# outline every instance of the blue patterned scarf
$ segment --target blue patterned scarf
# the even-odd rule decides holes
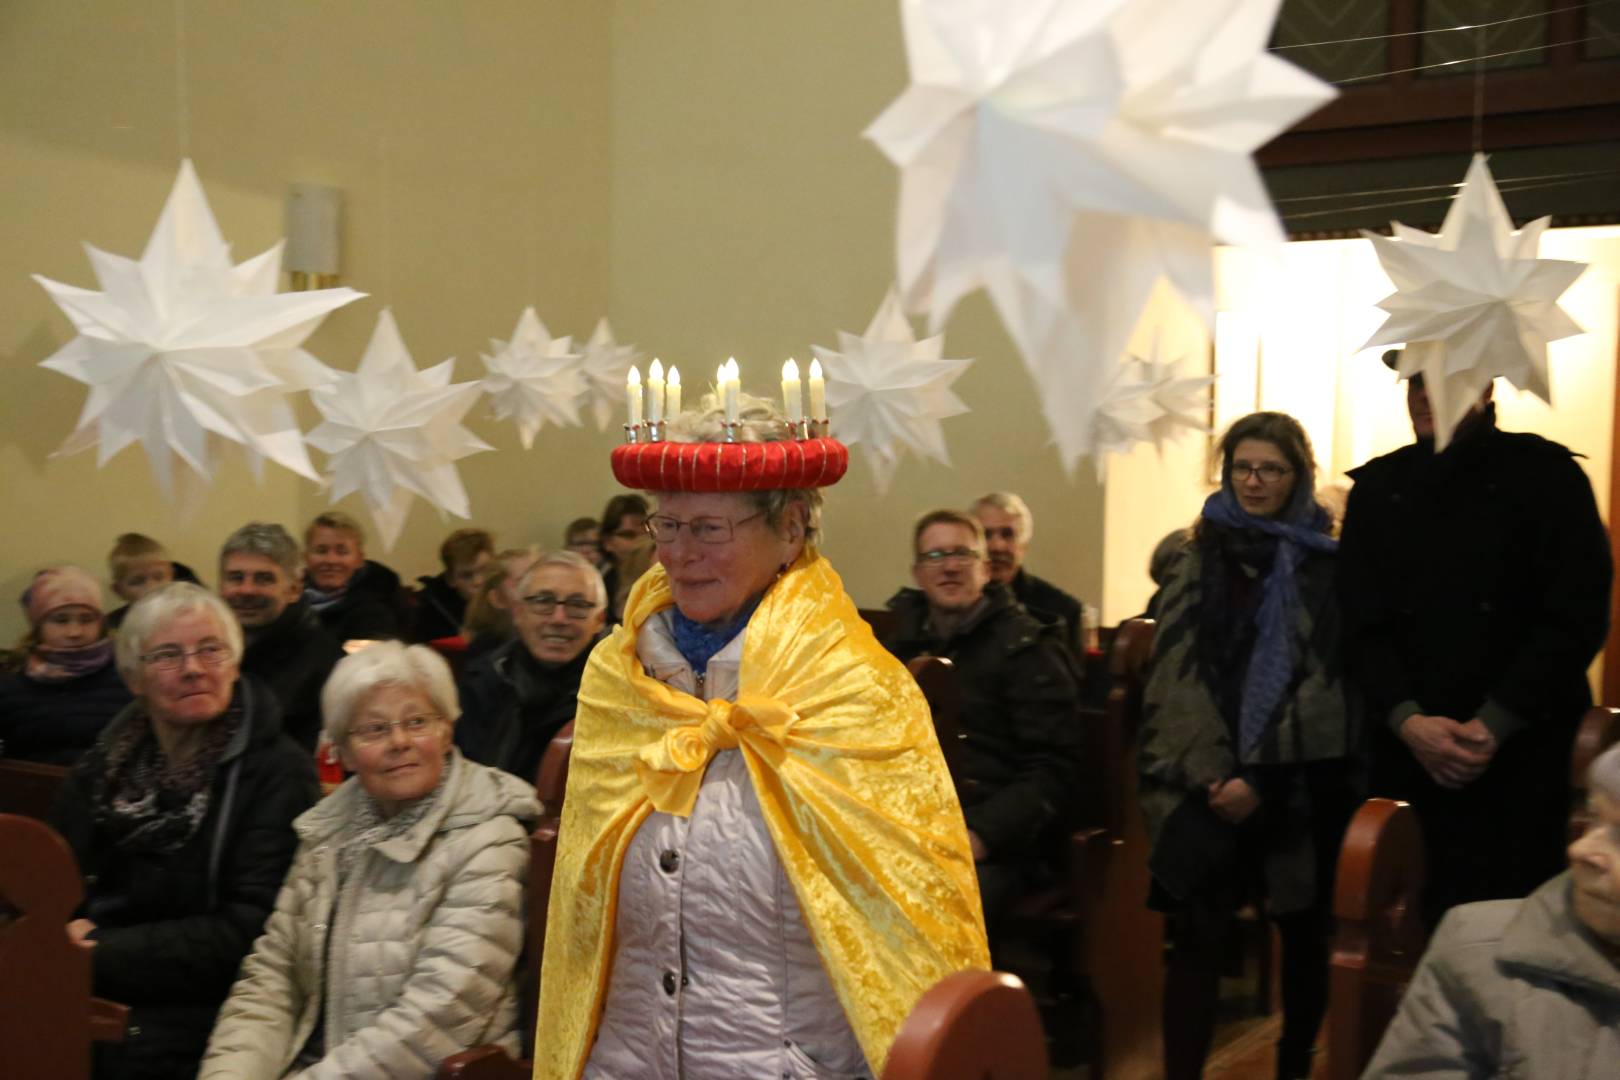
[[[674,609],[672,624],[674,641],[678,650],[691,667],[694,675],[702,676],[706,671],[709,661],[742,631],[763,597],[762,594],[746,604],[736,617],[718,629],[711,629],[686,617],[678,608]]]
[[[1296,623],[1301,602],[1295,573],[1307,550],[1335,553],[1339,544],[1323,530],[1329,520],[1308,486],[1302,484],[1290,504],[1278,518],[1257,517],[1243,510],[1226,484],[1207,499],[1202,511],[1203,518],[1218,527],[1262,533],[1277,539],[1276,554],[1263,584],[1260,604],[1255,617],[1257,634],[1246,673],[1241,702],[1239,726],[1240,753],[1245,759],[1261,742],[1291,680],[1296,661],[1292,629]],[[1204,597],[1205,604],[1215,599]]]

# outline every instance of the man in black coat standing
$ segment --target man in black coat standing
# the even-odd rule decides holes
[[[959,793],[977,867],[987,921],[995,925],[1010,903],[1044,873],[1040,840],[1055,826],[1067,825],[1080,752],[1079,688],[1075,665],[1055,628],[1032,617],[1003,585],[990,581],[982,528],[974,517],[957,511],[936,510],[921,517],[914,531],[914,577],[920,589],[903,589],[888,603],[898,622],[883,644],[904,663],[922,655],[950,659],[961,685],[963,742]]]
[[[303,747],[313,752],[321,729],[320,692],[335,663],[343,656],[342,646],[303,599],[299,546],[281,525],[254,522],[237,529],[221,547],[219,592],[242,626],[246,645],[240,668],[269,687],[280,704],[284,731]]]
[[[1434,421],[1421,374],[1408,383],[1408,406],[1417,442],[1355,468],[1338,559],[1348,667],[1365,700],[1371,759],[1371,794],[1408,800],[1420,814],[1427,856],[1426,917],[1432,926],[1448,908],[1469,901],[1524,896],[1561,869],[1569,802],[1569,763],[1573,734],[1591,699],[1585,671],[1606,638],[1612,569],[1608,541],[1588,480],[1569,449],[1535,435],[1499,431],[1489,388],[1460,424],[1444,452],[1434,451]]]
[[[1063,640],[1077,659],[1083,655],[1083,606],[1080,601],[1056,586],[1028,572],[1023,566],[1033,531],[1033,516],[1021,496],[1008,492],[993,492],[979,498],[970,511],[983,527],[991,580],[1010,589],[1015,599],[1031,614],[1042,621],[1059,625]]]

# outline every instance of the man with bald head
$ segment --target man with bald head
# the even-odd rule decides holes
[[[1023,498],[1011,492],[993,492],[975,500],[971,512],[983,527],[988,552],[990,579],[1007,587],[1019,603],[1040,621],[1059,624],[1063,639],[1077,658],[1082,655],[1082,603],[1057,587],[1026,571],[1023,564],[1033,532],[1033,516]]]

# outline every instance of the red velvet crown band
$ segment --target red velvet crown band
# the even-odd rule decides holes
[[[832,437],[752,443],[681,443],[661,442],[619,445],[612,453],[613,473],[620,483],[633,489],[678,492],[731,492],[822,487],[834,485],[848,469],[848,449]]]

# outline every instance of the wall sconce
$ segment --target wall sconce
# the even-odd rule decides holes
[[[293,292],[334,287],[338,281],[339,255],[339,225],[342,196],[340,189],[323,185],[298,183],[291,186],[285,206],[285,244],[283,264],[289,275],[289,287]]]

